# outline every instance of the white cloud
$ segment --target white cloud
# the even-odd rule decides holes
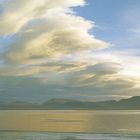
[[[17,32],[21,29],[23,25],[24,25],[29,21],[39,16],[41,16],[45,14],[49,9],[58,8],[65,8],[73,6],[84,5],[84,0],[75,0],[77,1],[71,0],[55,0],[55,2],[51,0],[12,0],[12,3],[11,0],[6,0],[0,5],[2,5],[1,7],[2,11],[0,15],[0,34],[2,35],[6,35]]]
[[[61,57],[65,55],[72,54],[77,52],[81,53],[81,51],[86,51],[90,49],[92,49],[105,48],[109,46],[109,44],[101,40],[96,39],[94,36],[89,34],[90,28],[91,30],[93,26],[94,28],[94,23],[88,21],[81,17],[77,16],[72,13],[69,13],[68,10],[57,8],[53,8],[45,12],[43,17],[37,17],[32,20],[25,25],[27,26],[23,26],[20,31],[15,34],[14,37],[13,42],[9,45],[7,50],[5,54],[4,55],[7,61],[14,63],[26,63],[32,59],[46,58],[51,57]]]

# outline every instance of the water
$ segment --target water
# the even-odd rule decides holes
[[[0,111],[0,140],[140,140],[140,111],[57,111],[52,111]]]
[[[49,133],[45,132],[40,133],[36,132],[37,133],[33,132],[28,133],[22,132],[0,132],[0,140],[140,140],[140,135],[127,135],[111,134],[84,134],[68,133]]]

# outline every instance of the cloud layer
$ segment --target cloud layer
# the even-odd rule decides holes
[[[95,52],[110,47],[110,44],[97,38],[89,32],[95,27],[95,23],[87,20],[79,16],[74,12],[73,7],[78,6],[83,6],[87,3],[83,0],[54,0],[56,1],[48,0],[23,0],[25,1],[13,0],[12,4],[10,0],[0,1],[0,42],[2,42],[0,45],[1,48],[0,55],[1,60],[0,65],[0,76],[1,100],[22,100],[33,99],[34,96],[34,101],[46,99],[45,100],[56,97],[61,97],[80,98],[83,100],[90,100],[117,99],[134,95],[138,95],[139,87],[135,86],[139,83],[137,80],[125,75],[120,74],[123,68],[121,61],[116,61],[112,56],[110,60],[102,54],[100,56],[95,54]]]

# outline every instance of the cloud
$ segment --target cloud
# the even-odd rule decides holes
[[[41,62],[37,64],[28,65],[24,66],[19,66],[21,65],[17,66],[18,65],[14,66],[9,65],[7,66],[1,66],[0,69],[0,76],[29,76],[44,75],[51,75],[49,74],[53,75],[55,73],[63,73],[75,71],[79,71],[81,69],[85,68],[86,66],[85,64],[75,63],[77,64],[70,62],[64,62],[58,61],[55,61],[51,62],[46,62],[48,63],[44,62],[45,63]],[[40,76],[36,76],[38,77]]]
[[[84,5],[84,0],[75,0],[77,1],[71,0],[56,0],[55,2],[50,0],[29,0],[20,1],[18,0],[13,0],[11,4],[11,2],[10,0],[6,0],[2,2],[0,8],[0,29],[1,29],[0,32],[1,35],[6,35],[14,33],[19,31],[22,27],[24,25],[29,21],[37,17],[46,14],[44,13],[50,9],[57,8],[65,8],[73,6]]]
[[[74,12],[73,7],[78,6],[83,6],[86,4],[84,0],[54,0],[56,1],[48,0],[23,0],[25,1],[13,0],[12,4],[10,0],[6,0],[0,3],[0,41],[2,50],[0,54],[1,61],[0,62],[0,88],[3,89],[1,100],[11,99],[12,100],[36,100],[42,101],[55,97],[66,97],[91,100],[101,100],[113,98],[117,99],[134,95],[138,95],[139,85],[139,80],[123,74],[125,60],[124,62],[121,55],[117,55],[106,53],[104,49],[111,46],[110,44],[97,38],[89,32],[95,27],[95,23],[87,20],[79,16]]]
[[[108,45],[102,41],[92,38],[87,34],[83,34],[79,31],[75,30],[70,30],[66,29],[64,30],[60,30],[45,34],[33,40],[32,40],[23,46],[15,47],[17,44],[15,43],[13,48],[10,48],[10,52],[6,53],[5,57],[8,62],[17,63],[26,63],[31,60],[44,58],[59,57],[77,52],[84,51],[90,49],[96,49],[100,48],[105,47]]]
[[[27,71],[27,68],[21,68],[20,70],[16,68],[11,71],[7,67],[8,73],[0,76],[0,87],[4,90],[2,98],[9,100],[27,100],[36,102],[41,101],[45,101],[52,98],[60,98],[62,97],[93,101],[99,100],[116,99],[125,98],[136,95],[139,95],[139,87],[136,87],[136,80],[119,74],[121,68],[120,64],[114,63],[99,63],[92,65],[79,64],[71,63],[53,62],[55,63],[40,64],[39,67],[37,65],[30,67]],[[24,72],[31,71],[30,75]],[[31,98],[34,97],[34,99]],[[32,72],[32,77],[31,75]]]
[[[77,6],[81,6],[85,5],[85,0],[79,0],[76,1],[72,0],[58,0],[54,2],[49,0],[40,0],[42,1],[34,0],[36,1],[28,0],[22,1],[14,0],[12,4],[9,0],[7,0],[1,3],[1,13],[0,17],[2,22],[0,24],[0,30],[1,36],[10,35],[12,36],[11,42],[7,44],[6,41],[2,45],[4,50],[1,54],[1,58],[7,63],[20,64],[27,64],[35,60],[44,59],[60,58],[66,55],[72,55],[75,53],[80,53],[84,51],[101,48],[105,48],[109,46],[109,44],[101,40],[96,39],[93,35],[89,34],[89,31],[94,27],[94,23],[76,15],[73,11],[72,7]]]
[[[16,33],[13,38],[13,42],[8,46],[7,45],[8,51],[4,54],[6,60],[12,63],[26,63],[31,60],[35,59],[53,57],[60,57],[66,55],[88,50],[91,49],[105,48],[109,46],[109,43],[107,43],[101,40],[96,39],[94,36],[89,34],[89,30],[95,25],[92,22],[88,21],[81,17],[72,14],[66,13],[62,10],[57,9],[53,9],[46,13],[45,17],[41,18],[38,18],[34,20],[29,22],[27,25],[22,28],[20,32]]]

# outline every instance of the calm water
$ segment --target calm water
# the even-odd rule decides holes
[[[21,132],[23,133],[12,132],[10,133],[6,132],[4,133],[0,133],[0,140],[140,140],[140,135],[127,135],[111,134],[83,134],[67,133],[46,133],[48,132],[42,133],[35,132],[37,133],[35,133],[31,132],[33,133],[29,133]]]
[[[0,111],[0,140],[130,140],[140,140],[140,111]]]

